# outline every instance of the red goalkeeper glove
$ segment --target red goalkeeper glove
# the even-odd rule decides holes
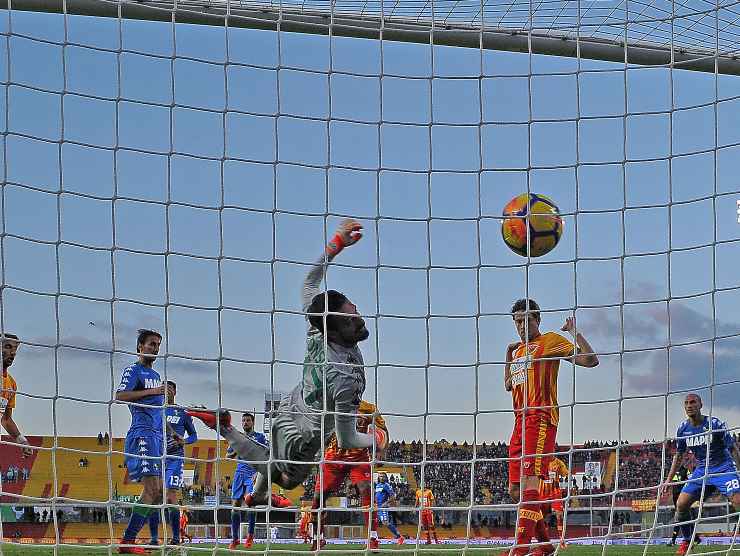
[[[362,226],[359,222],[350,219],[343,221],[331,241],[327,244],[326,251],[330,257],[334,257],[346,247],[355,243],[362,238]]]

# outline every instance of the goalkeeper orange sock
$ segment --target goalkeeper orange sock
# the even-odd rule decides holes
[[[542,522],[542,514],[540,510],[539,497],[539,492],[535,489],[530,489],[523,492],[521,505],[518,514],[518,527],[516,537],[516,545],[529,545],[537,529],[538,522]],[[516,551],[526,553],[527,547],[519,547]]]

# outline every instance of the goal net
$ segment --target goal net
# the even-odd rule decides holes
[[[676,542],[701,540],[723,554],[736,543],[740,486],[731,467],[740,419],[736,362],[740,349],[740,81],[738,5],[728,0],[368,1],[236,2],[208,1],[6,0],[0,12],[0,172],[0,330],[5,334],[0,453],[0,554],[16,554],[17,546],[99,544],[116,551],[132,514],[148,507],[161,517],[158,540],[170,541],[175,507],[189,510],[187,530],[203,548],[246,538],[248,512],[232,505],[245,494],[225,440],[195,420],[198,440],[182,447],[182,479],[161,487],[161,500],[142,499],[127,443],[132,415],[148,402],[118,394],[127,368],[139,357],[138,329],[158,330],[163,339],[152,368],[177,386],[175,405],[228,409],[238,430],[245,410],[269,440],[282,395],[304,380],[307,324],[301,297],[304,279],[344,218],[355,218],[363,227],[363,237],[330,262],[320,287],[343,292],[364,318],[370,337],[359,344],[364,364],[364,399],[375,404],[387,423],[391,443],[383,453],[372,450],[371,481],[354,464],[312,511],[317,465],[302,484],[281,492],[295,508],[257,507],[256,540],[277,554],[283,541],[302,542],[297,519],[302,507],[321,520],[327,542],[361,542],[375,536],[364,520],[368,501],[375,511],[378,472],[386,472],[393,493],[377,531],[383,543],[395,542],[394,527],[412,550],[437,539],[450,554],[512,545],[526,511],[542,514],[553,543],[670,543],[676,521],[674,493],[688,492],[694,505],[680,516]],[[543,400],[553,446],[527,435],[524,447],[561,459],[566,471],[537,471],[553,499],[534,511],[510,486],[513,461],[527,474],[531,463],[511,448],[515,419],[506,372],[528,373],[526,354],[507,372],[507,347],[519,340],[511,309],[518,299],[535,299],[540,308],[539,329],[576,342],[586,358],[560,360],[556,401]],[[527,193],[545,196],[558,207],[562,236],[556,247],[542,257],[518,256],[502,240],[503,209],[512,198]],[[691,393],[699,394],[710,431],[677,438]],[[675,454],[686,473],[668,476]],[[152,539],[146,524],[136,538],[145,545]],[[145,377],[132,391],[159,386]],[[140,460],[166,467],[164,455]],[[524,380],[527,393],[544,387]],[[422,512],[416,490],[431,506]],[[316,393],[327,386],[317,374]]]

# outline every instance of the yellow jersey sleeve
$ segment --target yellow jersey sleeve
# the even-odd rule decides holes
[[[572,356],[575,352],[575,348],[574,344],[564,337],[554,332],[549,332],[544,335],[543,350],[543,357],[567,357]]]
[[[2,376],[2,392],[0,392],[0,409],[3,413],[6,408],[15,409],[16,401],[16,395],[17,385],[13,377],[9,373]]]

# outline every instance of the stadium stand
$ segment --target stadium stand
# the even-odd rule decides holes
[[[58,504],[84,506],[91,510],[102,508],[109,499],[132,503],[140,488],[128,481],[122,453],[123,441],[117,437],[102,445],[93,437],[59,437],[55,452],[52,437],[30,437],[31,444],[40,448],[30,457],[22,459],[20,449],[0,443],[0,470],[3,474],[1,497],[6,509],[13,504],[43,504],[56,494]],[[570,448],[558,447],[564,461],[570,459],[573,473],[583,473],[586,461],[600,461],[602,471],[600,488],[571,488],[569,504],[572,509],[585,506],[587,500],[593,506],[610,504],[611,495],[591,496],[609,492],[615,485],[621,490],[616,498],[619,507],[628,508],[635,501],[654,499],[661,475],[661,457],[670,462],[674,449],[672,443],[645,442],[638,444],[592,442]],[[424,466],[424,483],[436,493],[438,506],[467,506],[470,502],[470,486],[474,487],[474,504],[511,504],[508,492],[507,445],[502,442],[473,446],[443,440],[426,446],[427,462]],[[227,500],[235,462],[226,459],[216,462],[216,441],[201,440],[186,449],[186,469],[193,470],[194,483],[183,491],[183,502],[200,504],[219,490]],[[390,475],[400,506],[413,506],[415,491],[422,479],[421,464],[425,450],[420,442],[391,442],[383,458],[394,463],[381,468]],[[60,533],[63,538],[108,540],[119,537],[125,524],[120,510],[114,523],[109,525],[106,517],[100,522],[90,519],[89,512],[76,520],[60,520]],[[27,514],[12,523],[4,522],[4,537],[53,538],[55,534],[51,515],[48,520],[34,519],[32,509],[30,520]],[[444,536],[463,538],[468,534],[454,515],[461,512],[439,512]],[[507,536],[511,525],[481,517],[476,529],[483,536]],[[416,511],[399,511],[398,515],[402,533],[416,536]],[[313,495],[313,478],[294,490],[285,494],[297,504]],[[353,497],[345,486],[338,495]],[[579,534],[581,529],[575,525],[567,534]],[[32,497],[37,500],[17,499],[16,495]],[[221,443],[221,456],[225,457],[225,446]]]

